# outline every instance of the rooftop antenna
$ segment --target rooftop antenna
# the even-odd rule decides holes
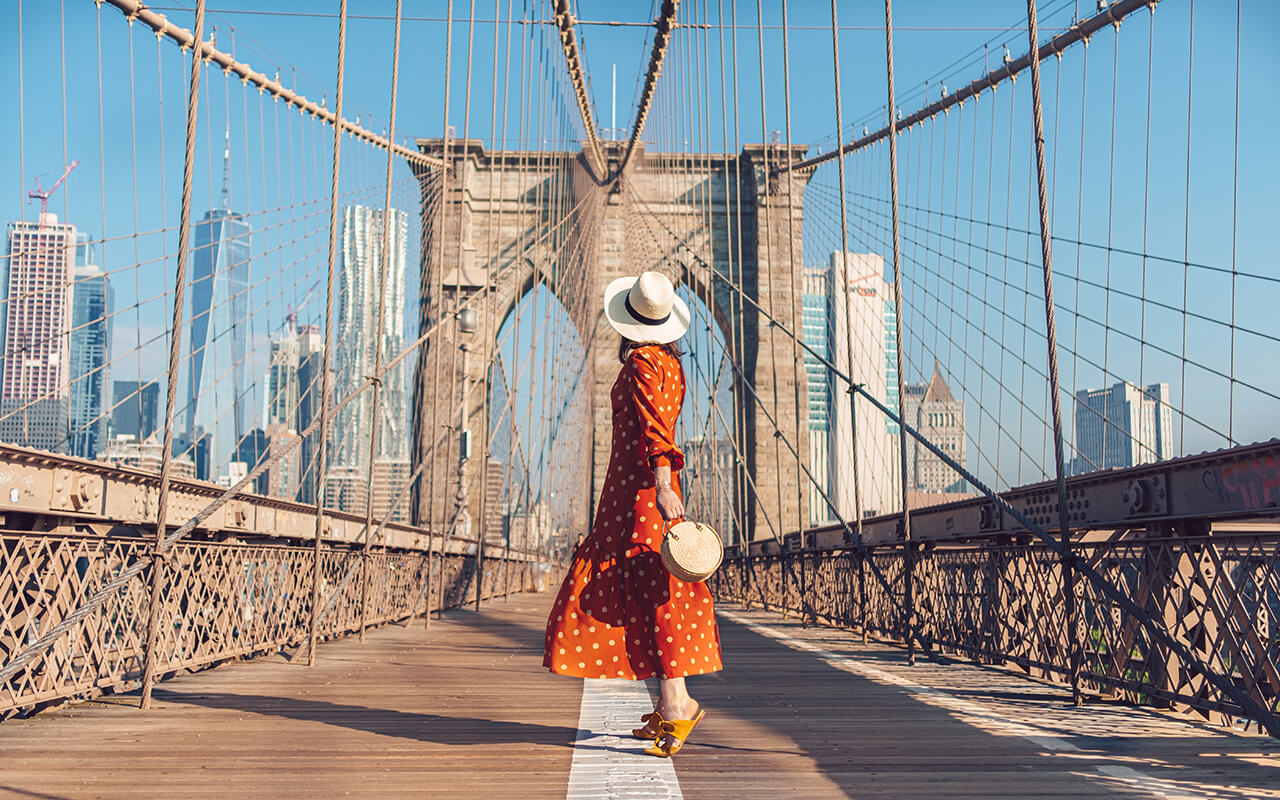
[[[49,190],[42,190],[38,175],[34,179],[37,188],[28,192],[28,198],[40,200],[39,229],[43,229],[45,225],[45,218],[47,214],[47,204],[50,197],[63,183],[74,168],[79,164],[78,160],[70,163],[65,169],[61,176]]]
[[[610,139],[617,139],[616,122],[616,62],[612,66],[612,80],[611,103],[611,114]]]

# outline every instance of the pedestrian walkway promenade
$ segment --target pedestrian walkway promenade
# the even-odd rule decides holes
[[[393,626],[371,631],[364,645],[352,638],[323,646],[316,669],[271,659],[226,666],[167,682],[157,688],[155,709],[140,713],[127,696],[74,706],[0,724],[0,798],[304,797],[597,798],[968,798],[1009,797],[1280,798],[1280,743],[1268,737],[1236,735],[1151,712],[1106,704],[1072,708],[1064,691],[990,668],[926,660],[908,668],[902,649],[861,643],[843,631],[805,627],[770,613],[721,608],[726,671],[689,681],[709,715],[674,763],[639,755],[637,743],[620,737],[650,703],[641,684],[556,678],[541,668],[541,631],[550,597],[544,593],[497,601],[478,611],[454,611],[425,629]]]

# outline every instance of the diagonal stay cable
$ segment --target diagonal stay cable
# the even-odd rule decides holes
[[[112,580],[106,583],[79,607],[0,668],[0,683],[5,682],[51,647],[62,635],[95,612],[103,603],[144,571],[156,557],[153,553],[140,553],[132,565],[122,569]],[[241,480],[226,490],[163,540],[162,549],[167,549],[185,537],[207,518],[253,483],[264,471],[289,454],[318,429],[320,422],[318,418],[295,438],[270,457],[262,461]],[[437,320],[395,357],[387,361],[383,368],[383,374],[395,367],[435,334],[445,320]],[[368,377],[332,408],[334,414],[344,408],[382,376],[376,375]],[[539,241],[549,236],[582,205],[585,199],[559,222],[540,237]],[[468,307],[483,295],[477,294],[462,303],[462,307]]]
[[[1257,720],[1274,735],[1280,735],[1280,719],[1238,688],[1230,677],[1218,673],[1152,618],[1150,614],[1091,566],[1080,559],[1071,549],[1031,520],[948,454],[891,410],[860,384],[853,383],[849,376],[811,348],[784,325],[771,316],[741,289],[728,280],[712,265],[701,260],[695,253],[700,263],[723,281],[781,330],[822,363],[891,421],[896,423],[908,434],[1028,531],[1047,544],[1060,558],[1070,561],[1077,573],[1084,576],[1099,591],[1137,621],[1151,637],[1172,651],[1188,667],[1195,670]],[[636,200],[657,220],[642,198]]]
[[[806,477],[810,482],[820,493],[824,502],[834,511],[841,526],[846,530],[847,534],[852,534],[856,549],[860,556],[865,556],[869,550],[861,536],[849,522],[844,519],[835,506],[831,498],[822,488],[800,457],[797,449],[780,428],[776,420],[769,412],[764,402],[759,396],[736,360],[731,357],[726,356],[728,362],[733,369],[741,384],[746,387],[753,400],[769,422],[773,426],[775,439],[781,441],[798,460]],[[900,608],[902,604],[894,597],[895,591],[873,560],[868,560],[868,564],[888,595]],[[770,529],[779,545],[780,549],[785,549],[766,512],[766,520],[770,522]],[[637,201],[645,207],[645,211],[657,221],[662,224],[641,198],[637,197]],[[771,326],[775,325],[783,330],[783,334],[789,334],[788,330],[784,326],[770,318]],[[731,440],[737,458],[742,458],[736,444]],[[747,478],[754,492],[757,488],[747,472]],[[679,240],[675,233],[663,225],[670,236]],[[720,414],[718,406],[713,400],[712,405],[718,415]],[[812,351],[808,346],[800,342],[806,349]],[[727,425],[721,414],[721,423]],[[701,259],[695,253],[694,258]],[[699,312],[705,316],[705,312]]]

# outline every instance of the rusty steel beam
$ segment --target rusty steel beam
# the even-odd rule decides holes
[[[50,530],[60,527],[108,532],[118,527],[139,528],[154,525],[160,479],[156,472],[80,459],[0,442],[0,530]],[[312,505],[273,497],[243,493],[200,520],[195,529],[205,538],[298,543],[314,537]],[[199,480],[173,477],[170,489],[170,505],[184,516],[193,514],[226,491],[223,487]],[[365,515],[329,509],[325,513],[325,539],[331,543],[356,545],[361,541]],[[405,550],[427,550],[429,530],[386,520],[376,523],[384,546]],[[474,537],[455,537],[461,552],[477,543]]]
[[[1102,470],[1067,478],[1069,525],[1080,531],[1142,528],[1154,524],[1200,520],[1217,522],[1254,519],[1276,519],[1280,528],[1280,438],[1133,467]],[[1032,535],[1032,531],[1005,512],[988,497],[978,496],[912,510],[912,534],[917,541],[960,542]],[[1056,482],[1048,481],[1005,490],[998,496],[1044,530],[1056,530],[1058,523]],[[900,514],[887,514],[863,520],[864,538],[868,546],[898,544]],[[807,546],[834,547],[845,541],[845,526],[827,525],[806,530]],[[770,552],[770,541],[753,545],[753,551]]]
[[[557,0],[555,18],[555,22],[559,29],[562,46],[581,117],[587,136],[590,150],[598,177],[603,177],[606,165],[591,108],[591,101],[588,92],[580,45],[574,30],[577,21],[571,12],[569,0]]]
[[[1079,42],[1087,43],[1093,34],[1109,25],[1118,26],[1126,16],[1146,6],[1153,12],[1159,0],[1120,0],[1109,5],[1095,15],[1079,22],[1051,39],[1038,49],[1038,61],[1043,61],[1051,56],[1059,56],[1067,48]],[[924,107],[896,123],[895,128],[899,132],[958,105],[1007,79],[1012,79],[1031,66],[1031,57],[1028,53],[990,72],[962,88]],[[841,148],[804,160],[781,165],[774,171],[810,170],[840,155],[846,155],[869,146],[889,136],[889,126],[881,129],[845,145]]]
[[[243,83],[256,85],[260,94],[265,92],[328,124],[339,127],[348,134],[372,145],[390,151],[409,162],[422,166],[443,167],[444,162],[393,142],[347,119],[338,117],[331,111],[285,87],[277,80],[255,71],[249,66],[237,61],[228,54],[205,42],[201,44],[206,62],[217,64],[223,71],[237,74]],[[169,22],[165,16],[149,9],[139,0],[104,0],[121,11],[129,22],[139,21],[151,28],[158,39],[168,37],[184,51],[196,45],[193,32]]]
[[[652,102],[671,35],[676,26],[676,17],[680,0],[664,0],[654,24],[656,30],[650,60],[626,151],[616,173],[621,174],[625,169],[642,134]]]

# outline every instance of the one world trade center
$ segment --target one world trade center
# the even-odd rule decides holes
[[[250,227],[241,214],[230,210],[229,173],[229,136],[228,132],[220,207],[207,212],[194,229],[193,272],[190,285],[190,331],[188,369],[187,435],[198,478],[215,481],[235,457],[238,445],[247,430],[249,408],[248,319],[250,276]]]

